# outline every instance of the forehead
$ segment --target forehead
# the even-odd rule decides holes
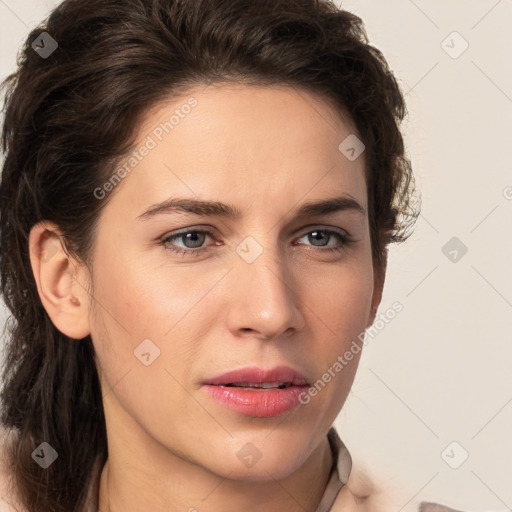
[[[139,128],[134,151],[128,154],[118,167],[124,164],[128,174],[114,190],[113,203],[121,202],[133,212],[133,219],[150,205],[174,195],[232,202],[241,208],[258,205],[267,212],[279,205],[293,204],[301,200],[329,196],[344,192],[357,198],[366,209],[366,186],[364,176],[364,154],[352,162],[339,148],[341,143],[356,132],[350,118],[320,97],[307,91],[286,86],[254,86],[225,84],[212,86],[199,86],[177,97],[161,102],[146,113]]]

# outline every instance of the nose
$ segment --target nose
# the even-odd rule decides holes
[[[229,327],[235,336],[254,337],[270,340],[276,340],[283,336],[287,337],[298,331],[302,330],[305,322],[301,309],[302,302],[294,273],[276,247],[269,248],[269,243],[262,253],[253,261],[249,263],[243,257],[235,256],[235,267],[230,274],[232,295],[228,316]]]

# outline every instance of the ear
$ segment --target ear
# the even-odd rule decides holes
[[[32,227],[29,237],[29,252],[31,265],[40,298],[43,305],[51,320],[57,329],[67,336],[74,339],[81,339],[90,334],[89,317],[90,295],[88,291],[89,273],[86,266],[79,263],[67,253],[60,230],[55,224],[46,221],[42,221]]]
[[[388,251],[387,247],[383,250],[382,264],[379,268],[374,266],[374,287],[371,304],[371,309],[366,328],[370,327],[374,323],[376,316],[378,308],[382,299],[384,285],[387,267]]]

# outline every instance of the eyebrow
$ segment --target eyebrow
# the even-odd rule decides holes
[[[232,219],[238,219],[242,217],[242,212],[233,205],[215,201],[198,200],[187,198],[169,198],[168,200],[151,206],[147,211],[137,217],[138,220],[147,220],[158,215],[176,212],[188,213],[205,216],[213,216]],[[306,202],[297,209],[295,214],[298,218],[335,213],[339,211],[353,211],[358,213],[362,216],[366,215],[365,209],[358,201],[351,197],[347,196],[340,196],[323,200]]]

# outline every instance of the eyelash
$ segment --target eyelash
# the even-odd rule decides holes
[[[204,252],[209,250],[209,247],[202,247],[193,249],[189,248],[185,249],[177,249],[169,245],[171,240],[176,239],[187,234],[194,233],[206,234],[212,238],[213,238],[213,232],[209,230],[189,229],[188,227],[187,229],[169,236],[164,237],[159,242],[165,249],[184,256],[188,254],[196,256]],[[317,249],[321,252],[340,252],[346,249],[351,244],[355,241],[350,236],[350,235],[329,229],[314,229],[303,234],[300,238],[302,238],[307,235],[314,232],[319,231],[328,235],[334,235],[342,242],[342,246],[331,247],[324,249]]]

